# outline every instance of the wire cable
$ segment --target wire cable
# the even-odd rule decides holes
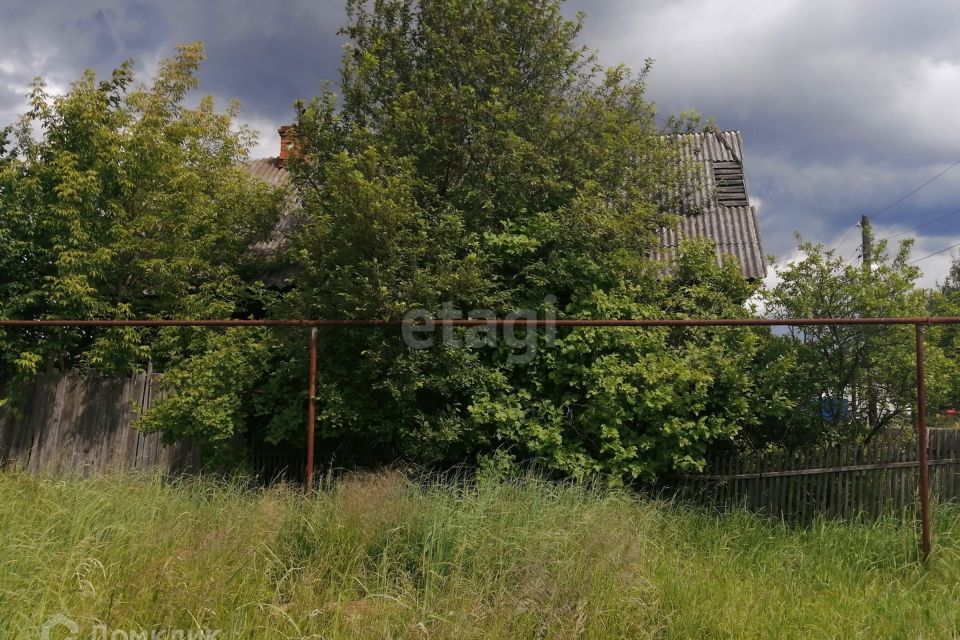
[[[957,160],[946,168],[928,180],[884,207],[870,214],[874,217],[876,217],[888,211],[941,177],[960,164],[960,160]],[[858,224],[851,228],[848,232],[838,244],[831,247],[831,250],[839,249],[859,225]],[[844,261],[845,265],[849,259]]]
[[[834,245],[830,249],[831,251],[840,249],[848,239],[853,232],[859,227],[859,223],[854,225],[840,241],[840,242]]]
[[[957,214],[960,213],[960,209],[956,209],[954,210],[935,218],[929,220],[921,224],[909,229],[880,239],[881,240],[890,240],[907,234],[930,225]]]
[[[913,264],[927,259],[943,253],[950,250],[955,248],[960,247],[960,242],[955,244],[917,259],[911,261],[906,264]]]
[[[960,160],[958,160],[922,184],[882,209],[873,213],[872,216],[878,216],[887,211],[921,190],[936,180],[944,175],[958,165],[960,165]]]

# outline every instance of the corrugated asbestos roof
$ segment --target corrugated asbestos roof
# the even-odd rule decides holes
[[[296,205],[291,194],[291,198],[286,214],[274,230],[269,239],[254,244],[250,249],[256,254],[264,255],[275,254],[288,244],[290,232],[297,226],[298,220],[294,212]],[[264,158],[245,162],[244,167],[254,176],[275,187],[290,186],[291,182],[288,172],[281,165],[278,158]]]
[[[762,249],[758,221],[755,209],[749,202],[743,169],[742,137],[739,131],[684,134],[679,136],[683,156],[702,164],[704,169],[699,186],[691,195],[691,211],[683,214],[677,228],[660,230],[660,250],[654,254],[657,259],[669,262],[683,238],[708,238],[716,242],[718,261],[724,254],[736,258],[745,277],[752,279],[762,279],[766,274],[766,263]]]
[[[269,184],[274,186],[289,185],[290,181],[287,171],[281,167],[278,158],[264,158],[245,162],[245,166],[252,175],[263,180]]]
[[[739,263],[744,276],[751,279],[762,279],[767,273],[755,208],[750,205],[743,170],[742,138],[739,131],[686,134],[679,136],[684,156],[703,164],[704,169],[701,184],[691,195],[691,211],[683,214],[677,228],[660,230],[660,248],[653,256],[659,260],[670,261],[683,238],[709,238],[716,243],[718,262],[725,255],[733,256]],[[249,161],[246,165],[251,174],[275,186],[290,185],[289,175],[275,157]],[[258,251],[275,251],[284,245],[286,234],[296,225],[292,212],[280,224],[273,238],[253,248]]]

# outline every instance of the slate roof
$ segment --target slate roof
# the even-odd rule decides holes
[[[660,248],[652,257],[669,262],[683,238],[709,238],[716,243],[718,262],[725,254],[736,258],[745,277],[752,279],[762,279],[766,274],[766,262],[763,254],[756,211],[749,201],[743,167],[742,137],[739,131],[684,134],[679,136],[685,157],[702,164],[704,171],[700,186],[691,196],[690,211],[683,214],[678,227],[662,229],[660,233]],[[290,184],[289,176],[276,157],[247,161],[246,166],[251,174],[272,185],[278,186]],[[255,250],[268,252],[281,248],[285,241],[285,233],[297,223],[292,212],[281,222],[273,238],[256,246]]]
[[[288,173],[281,165],[278,158],[263,158],[246,162],[245,166],[252,175],[261,179],[273,186],[290,185],[290,179]]]
[[[691,210],[683,214],[676,229],[662,229],[660,233],[660,249],[653,257],[669,262],[683,238],[709,238],[716,243],[718,261],[724,254],[736,258],[745,277],[752,279],[762,279],[766,274],[766,263],[762,249],[758,220],[755,208],[750,205],[744,174],[742,137],[739,131],[684,134],[679,136],[685,157],[701,163],[704,169],[700,188],[695,190],[691,198]]]
[[[254,253],[264,255],[275,254],[287,245],[290,232],[296,227],[299,221],[294,213],[296,206],[292,193],[286,214],[273,231],[269,239],[254,244],[251,248]],[[245,162],[244,167],[254,176],[275,187],[287,187],[291,185],[290,177],[277,158],[264,158]]]

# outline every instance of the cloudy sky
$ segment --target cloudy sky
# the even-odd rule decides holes
[[[917,237],[917,259],[960,242],[960,166],[949,168],[960,159],[960,128],[950,124],[960,99],[960,3],[949,0],[616,0],[568,0],[568,10],[588,13],[583,43],[600,50],[602,61],[639,67],[647,56],[656,59],[648,93],[664,114],[690,109],[714,116],[723,128],[742,130],[745,143],[745,165],[752,198],[759,207],[765,251],[785,261],[794,253],[793,231],[830,246],[846,237],[839,250],[856,260],[859,232],[853,227],[863,213],[872,214],[877,236],[888,237],[925,225],[894,239]],[[0,127],[25,108],[23,96],[32,77],[43,76],[54,89],[67,87],[85,67],[106,73],[124,59],[133,57],[139,70],[147,74],[181,42],[204,40],[209,58],[201,74],[204,91],[223,101],[239,99],[243,118],[261,132],[260,155],[275,155],[277,126],[291,120],[293,100],[315,95],[324,79],[335,81],[342,43],[335,32],[342,21],[341,0],[153,0],[0,0]],[[943,276],[956,249],[920,261],[928,285]],[[889,206],[944,171],[939,177],[895,205]]]

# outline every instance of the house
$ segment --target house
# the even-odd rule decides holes
[[[746,279],[759,280],[766,276],[766,261],[763,253],[756,210],[750,203],[744,174],[742,137],[739,131],[710,131],[681,135],[682,147],[687,158],[702,164],[704,171],[699,187],[693,192],[690,211],[683,214],[677,228],[663,228],[660,233],[660,246],[653,257],[668,262],[684,238],[707,238],[715,242],[718,262],[726,255],[735,257]],[[247,163],[248,170],[255,176],[273,185],[285,185],[291,182],[284,165],[289,155],[290,125],[278,129],[281,139],[279,157],[259,159]],[[280,224],[273,238],[256,246],[255,250],[270,251],[282,245],[286,233],[295,222],[291,215]]]

